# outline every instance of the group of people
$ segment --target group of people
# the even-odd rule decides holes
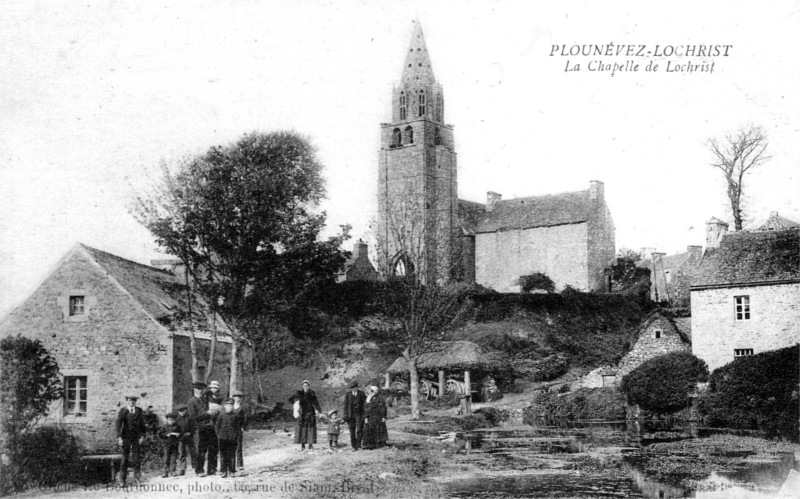
[[[385,400],[376,384],[369,386],[366,393],[359,389],[357,381],[352,381],[344,398],[343,419],[338,418],[338,410],[334,409],[328,412],[328,431],[329,447],[338,451],[338,439],[341,423],[347,423],[349,430],[352,450],[381,448],[388,443],[388,433],[386,425],[387,410]],[[317,414],[322,412],[315,393],[310,387],[309,380],[303,380],[301,389],[289,399],[294,405],[295,428],[294,443],[300,445],[300,450],[313,449],[313,445],[317,443]]]
[[[187,456],[198,476],[215,475],[219,464],[222,477],[234,476],[238,468],[243,469],[243,433],[247,428],[246,410],[241,392],[235,390],[228,399],[223,399],[218,382],[212,381],[207,385],[201,382],[193,383],[193,396],[187,404],[178,405],[175,412],[166,413],[166,423],[157,433],[164,442],[164,478],[174,475],[185,475]],[[141,475],[141,447],[148,430],[148,418],[142,409],[136,406],[138,395],[126,395],[126,406],[119,411],[116,426],[118,444],[123,449],[119,481],[122,486],[126,484],[129,461],[133,466],[135,479],[139,480]]]

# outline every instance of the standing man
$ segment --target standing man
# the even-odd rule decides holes
[[[350,389],[345,397],[343,416],[349,427],[352,451],[360,450],[363,437],[364,419],[364,409],[366,397],[365,393],[358,389],[358,382],[352,381],[349,386]]]
[[[132,461],[134,468],[134,477],[137,481],[141,479],[141,457],[140,447],[147,432],[144,413],[141,408],[135,406],[139,395],[131,394],[126,396],[126,407],[121,408],[118,414],[116,425],[116,430],[118,438],[118,444],[122,449],[122,454],[121,467],[119,477],[119,482],[122,487],[126,487],[126,483],[129,461]]]
[[[193,462],[195,473],[199,476],[206,476],[204,469],[207,453],[208,455],[208,475],[216,473],[217,449],[217,438],[212,419],[208,412],[208,400],[204,393],[207,384],[201,382],[194,382],[193,387],[194,395],[187,405],[189,419],[194,425],[196,432],[196,458]]]
[[[191,465],[196,467],[197,458],[195,450],[195,445],[194,438],[196,433],[194,421],[191,420],[188,415],[188,408],[186,404],[182,404],[177,407],[177,416],[176,423],[181,429],[181,436],[178,443],[178,449],[177,468],[179,476],[184,476],[188,460],[187,455],[191,460]]]
[[[239,434],[237,439],[236,456],[236,467],[241,471],[243,468],[243,432],[247,430],[247,408],[243,401],[243,393],[237,390],[232,393],[232,396],[234,401],[233,412],[238,415],[240,421]]]

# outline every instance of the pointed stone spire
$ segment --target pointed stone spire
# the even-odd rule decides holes
[[[433,85],[436,81],[421,25],[419,21],[415,20],[408,53],[407,53],[401,79],[402,84],[409,85]]]

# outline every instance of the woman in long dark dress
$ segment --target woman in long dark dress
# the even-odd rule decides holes
[[[313,445],[317,440],[316,413],[321,411],[320,406],[314,391],[310,389],[310,384],[308,380],[304,380],[302,384],[302,389],[297,392],[289,401],[293,403],[299,400],[299,416],[296,420],[295,427],[294,443],[301,444],[301,450],[305,449],[306,443],[309,450],[313,449]]]
[[[369,386],[370,391],[365,402],[365,417],[362,448],[367,449],[374,449],[382,447],[388,442],[388,433],[385,421],[387,413],[384,397],[380,394],[377,386]]]

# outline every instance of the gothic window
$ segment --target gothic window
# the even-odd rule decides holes
[[[405,120],[406,118],[406,97],[404,93],[405,92],[401,92],[400,101],[400,120]]]
[[[393,134],[391,146],[396,147],[401,145],[402,141],[401,135],[401,131],[398,127],[393,130]]]
[[[436,119],[439,121],[443,121],[443,114],[444,116],[443,107],[443,99],[441,95],[437,95],[436,115]]]
[[[425,115],[426,109],[426,97],[424,91],[420,91],[420,93],[418,99],[418,114],[421,118]]]
[[[434,136],[434,144],[437,145],[442,145],[442,139],[440,131],[438,127],[435,129]]]
[[[408,277],[413,275],[414,269],[412,264],[408,258],[406,254],[399,254],[395,259],[392,269],[393,275],[397,277]]]
[[[405,129],[405,143],[409,144],[413,144],[414,141],[413,130],[411,126],[407,126]]]

